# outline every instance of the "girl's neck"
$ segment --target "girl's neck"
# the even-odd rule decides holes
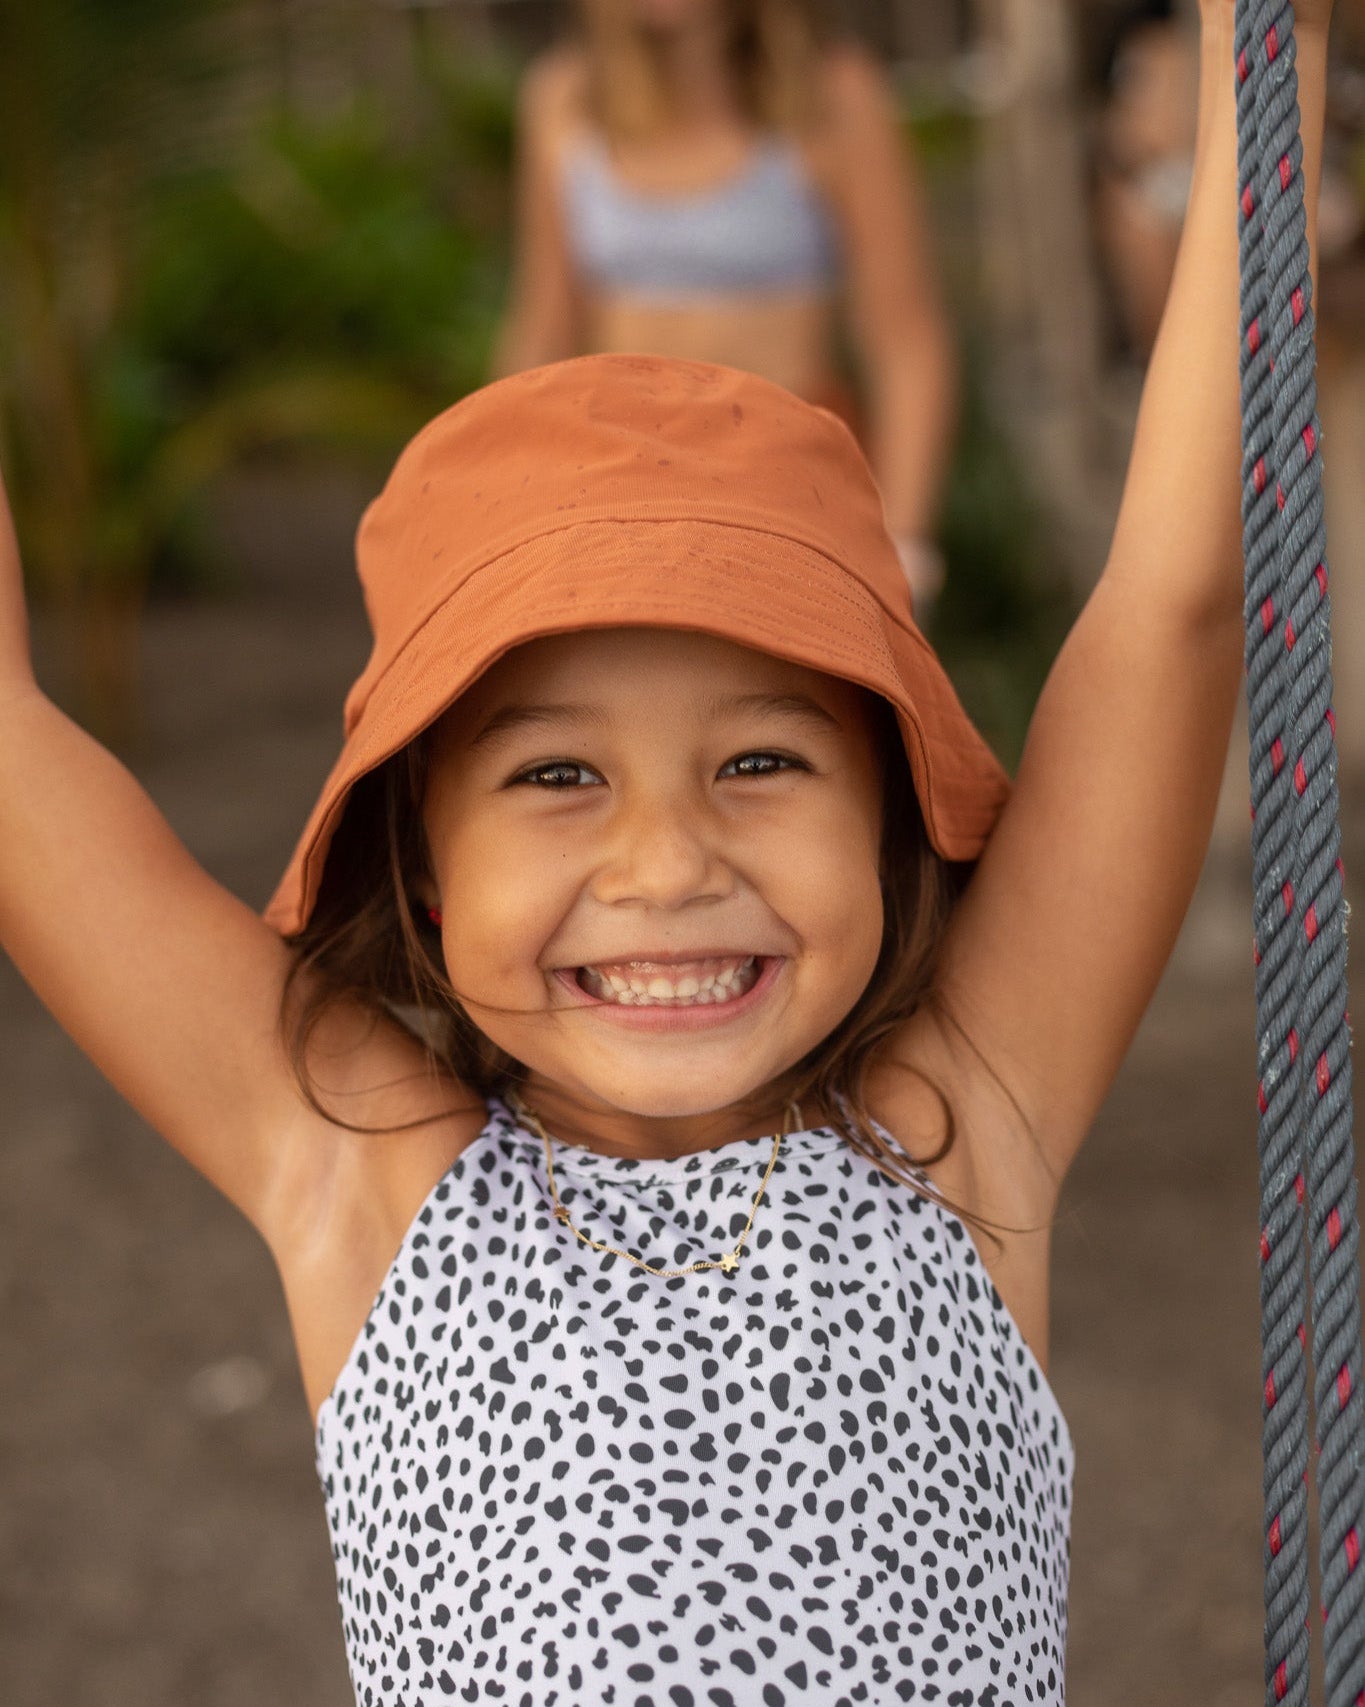
[[[696,1115],[659,1117],[640,1115],[595,1102],[533,1077],[512,1100],[514,1111],[518,1101],[540,1121],[552,1140],[579,1146],[601,1154],[640,1160],[669,1160],[717,1148],[747,1138],[774,1135],[785,1127],[793,1131],[797,1123],[777,1089],[767,1086],[746,1103]]]
[[[731,122],[741,116],[733,77],[729,63],[724,20],[720,17],[700,18],[652,38],[657,60],[674,123],[690,128],[720,121]]]

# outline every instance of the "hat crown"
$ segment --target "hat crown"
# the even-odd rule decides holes
[[[347,699],[345,740],[267,915],[288,936],[311,918],[332,840],[357,783],[418,736],[507,651],[536,637],[588,628],[642,625],[700,630],[853,682],[882,697],[895,709],[915,790],[932,845],[947,860],[976,858],[1008,790],[1007,779],[964,713],[941,666],[914,623],[908,589],[885,526],[879,493],[853,437],[835,417],[750,374],[653,357],[594,356],[527,372],[473,394],[417,434],[362,522],[357,555],[375,640],[371,657]]]
[[[907,594],[885,529],[879,492],[856,442],[841,421],[764,379],[724,367],[644,356],[587,356],[522,373],[478,391],[440,415],[410,443],[363,520],[358,538],[358,566],[376,644],[372,668],[402,645],[424,618],[481,568],[533,537],[585,522],[700,519],[780,534],[827,554],[867,583],[883,602],[905,604]],[[349,727],[363,704],[364,676],[347,710]]]

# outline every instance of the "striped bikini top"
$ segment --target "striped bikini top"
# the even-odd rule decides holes
[[[1073,1450],[1059,1405],[958,1218],[882,1173],[829,1128],[791,1134],[784,1142],[738,1270],[660,1279],[582,1246],[554,1217],[541,1144],[496,1103],[483,1132],[452,1164],[417,1215],[318,1421],[316,1443],[351,1674],[359,1707],[431,1707],[454,1699],[516,1707],[839,1707],[900,1701],[1062,1707]],[[575,1225],[662,1266],[681,1266],[732,1247],[772,1153],[762,1137],[670,1161],[632,1161],[559,1145],[555,1172]]]
[[[840,246],[829,208],[812,182],[795,143],[770,134],[757,141],[744,168],[715,187],[685,193],[642,191],[622,181],[601,138],[583,137],[568,146],[563,163],[563,197],[570,250],[581,276],[593,288],[661,299],[686,299],[710,294],[834,289],[840,269]]]

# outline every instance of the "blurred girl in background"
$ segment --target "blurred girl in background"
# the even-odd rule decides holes
[[[1121,332],[1131,354],[1145,364],[1154,344],[1174,270],[1192,177],[1198,90],[1198,34],[1173,0],[1135,0],[1117,19],[1107,66],[1107,98],[1102,120],[1096,202],[1097,230],[1105,268],[1118,312]]]
[[[840,414],[857,430],[877,474],[886,514],[921,620],[943,579],[932,528],[950,446],[955,386],[951,335],[938,298],[922,194],[884,76],[864,50],[824,40],[805,0],[582,0],[579,38],[533,64],[522,93],[517,266],[495,365],[503,375],[583,352],[646,352],[744,367]],[[851,336],[859,394],[855,405],[841,359],[845,326]]]

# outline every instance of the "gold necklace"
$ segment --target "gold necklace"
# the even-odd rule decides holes
[[[592,1239],[571,1221],[568,1209],[560,1200],[554,1168],[551,1140],[541,1120],[514,1092],[507,1099],[514,1113],[542,1140],[555,1220],[566,1227],[579,1242],[595,1252],[614,1255],[656,1277],[674,1278],[717,1268],[730,1275],[737,1270],[740,1257],[775,1166],[783,1140],[791,1130],[796,1111],[795,1104],[788,1103],[783,1126],[775,1136],[772,1153],[743,1229],[735,1245],[718,1259],[698,1261],[681,1268],[662,1268],[651,1265],[632,1253],[601,1240]]]

